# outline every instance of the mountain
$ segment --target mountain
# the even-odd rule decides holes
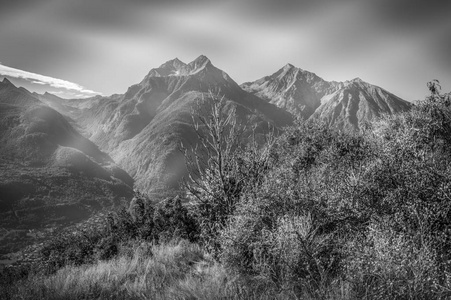
[[[290,64],[288,64],[274,74],[262,78],[253,82],[248,82],[241,85],[243,89],[260,97],[296,115],[300,115],[307,118],[318,108],[322,97],[335,91],[340,84],[333,82],[328,82],[319,77],[315,74],[295,67]]]
[[[360,122],[369,121],[384,114],[391,114],[411,108],[410,103],[392,94],[381,88],[362,81],[358,79],[344,82],[326,81],[315,74],[288,64],[275,73],[252,82],[248,82],[241,85],[243,89],[298,116],[308,119],[318,119],[326,121],[330,125],[335,126],[341,129],[358,130]]]
[[[125,94],[117,94],[107,97],[97,96],[85,99],[62,99],[50,94],[36,95],[36,97],[62,114],[70,124],[99,147],[104,152],[109,154],[116,163],[134,178],[136,187],[146,193],[168,187],[176,188],[186,171],[183,157],[178,149],[181,143],[195,145],[197,137],[193,129],[193,114],[205,115],[211,92],[225,98],[236,110],[240,121],[256,126],[259,132],[268,131],[268,125],[277,128],[292,124],[294,115],[311,120],[322,120],[341,129],[359,130],[362,122],[368,121],[385,113],[392,113],[408,109],[411,104],[380,88],[359,80],[343,82],[326,81],[315,74],[288,64],[273,74],[255,81],[238,85],[227,73],[213,65],[207,57],[202,55],[188,64],[176,58],[150,70],[142,81],[129,87]]]
[[[167,186],[176,187],[186,170],[184,161],[179,150],[180,143],[193,145],[197,140],[192,124],[193,112],[201,114],[208,103],[211,92],[224,96],[232,107],[236,107],[237,114],[241,120],[257,126],[257,130],[267,130],[267,126],[281,127],[290,124],[293,119],[291,114],[243,90],[228,74],[214,66],[208,58],[202,55],[193,61],[187,64],[177,59],[171,60],[151,70],[140,83],[131,86],[124,94],[107,97],[97,97],[64,103],[74,108],[54,107],[77,122],[85,136],[98,145],[102,151],[109,153],[113,159],[133,177],[138,188],[147,192]]]
[[[24,88],[18,88],[5,78],[0,85],[0,227],[9,228],[35,229],[58,224],[66,224],[85,219],[100,209],[118,204],[131,198],[133,193],[133,179],[123,170],[116,165],[109,155],[99,150],[97,146],[77,132],[64,116],[39,100]]]
[[[359,130],[362,124],[379,117],[384,114],[394,114],[398,112],[408,110],[412,104],[377,86],[365,82],[358,78],[345,82],[341,88],[334,92],[320,99],[322,103],[310,117],[310,119],[324,120],[329,124],[341,129],[351,130],[355,129]]]

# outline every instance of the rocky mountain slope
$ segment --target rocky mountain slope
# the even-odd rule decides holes
[[[367,83],[358,78],[353,80],[345,82],[342,87],[336,91],[326,96],[321,99],[321,104],[310,117],[310,119],[317,119],[326,121],[327,123],[340,129],[351,130],[359,130],[365,122],[368,122],[377,118],[384,114],[393,114],[402,111],[408,110],[412,104],[379,87]]]
[[[193,112],[202,114],[203,107],[209,103],[210,92],[225,97],[231,106],[236,107],[237,114],[242,121],[256,126],[262,130],[269,124],[276,127],[281,127],[292,123],[291,114],[245,91],[225,72],[215,67],[207,57],[201,56],[187,64],[177,59],[166,62],[158,68],[152,69],[141,82],[130,87],[125,94],[91,98],[78,101],[65,101],[65,106],[54,107],[76,121],[81,128],[82,132],[107,153],[136,180],[137,188],[147,192],[167,186],[176,187],[186,170],[184,161],[179,150],[180,143],[194,145],[196,137],[192,127]]]
[[[116,165],[109,155],[102,151],[92,142],[84,137],[75,130],[63,115],[41,102],[25,89],[16,87],[5,78],[0,85],[0,227],[11,228],[35,228],[58,223],[68,223],[87,218],[97,210],[131,199],[133,191],[133,179],[123,170]]]
[[[307,118],[319,107],[321,98],[326,95],[335,91],[339,84],[334,82],[328,82],[319,77],[315,74],[295,67],[290,64],[288,64],[274,74],[262,78],[253,82],[248,82],[241,85],[243,89],[260,97],[296,115],[300,115]]]
[[[358,79],[344,82],[326,81],[314,74],[288,64],[275,73],[252,82],[248,82],[241,85],[243,89],[260,97],[292,113],[305,119],[319,119],[324,120],[331,125],[342,129],[359,130],[362,122],[369,121],[383,114],[391,114],[411,108],[410,103],[392,94],[381,88],[362,81]]]

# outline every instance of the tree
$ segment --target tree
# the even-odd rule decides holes
[[[182,145],[182,150],[185,156],[189,177],[185,184],[188,192],[190,201],[200,224],[201,238],[209,250],[215,253],[219,248],[217,237],[220,231],[225,225],[228,219],[233,213],[241,191],[243,183],[242,179],[239,175],[239,161],[236,156],[241,146],[241,138],[247,127],[238,123],[236,115],[236,107],[217,93],[210,92],[197,103],[197,110],[193,112],[193,122],[198,141],[194,148],[188,149]]]

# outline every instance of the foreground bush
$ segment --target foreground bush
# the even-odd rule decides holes
[[[323,124],[305,122],[287,130],[269,150],[274,158],[253,186],[246,186],[227,225],[221,230],[220,242],[222,251],[220,257],[226,266],[242,274],[263,278],[280,289],[291,289],[297,294],[321,299],[333,297],[334,287],[341,282],[349,283],[350,297],[358,299],[445,299],[451,297],[450,289],[451,259],[449,251],[451,243],[451,100],[446,96],[434,94],[407,112],[392,116],[387,116],[367,127],[363,134],[355,135],[339,132]]]
[[[353,198],[358,194],[346,185],[347,173],[356,171],[371,153],[367,144],[359,137],[348,136],[335,131],[322,124],[303,124],[286,132],[267,151],[271,157],[267,162],[264,172],[260,172],[262,177],[246,189],[242,196],[230,223],[222,232],[221,239],[222,251],[221,258],[226,266],[240,273],[261,278],[283,290],[291,290],[297,295],[326,298],[336,293],[335,286],[339,284],[341,270],[343,235],[348,228],[359,228],[366,220],[366,216],[361,216],[353,205]]]

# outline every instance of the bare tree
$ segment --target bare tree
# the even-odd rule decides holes
[[[193,122],[198,141],[194,148],[188,149],[182,145],[182,150],[185,156],[189,177],[185,184],[189,194],[190,202],[200,222],[201,236],[211,250],[217,251],[218,246],[215,241],[218,234],[234,211],[242,186],[242,179],[239,175],[239,162],[237,154],[241,146],[241,138],[247,127],[238,123],[236,115],[236,107],[218,93],[210,92],[199,101],[196,109],[193,113]]]

